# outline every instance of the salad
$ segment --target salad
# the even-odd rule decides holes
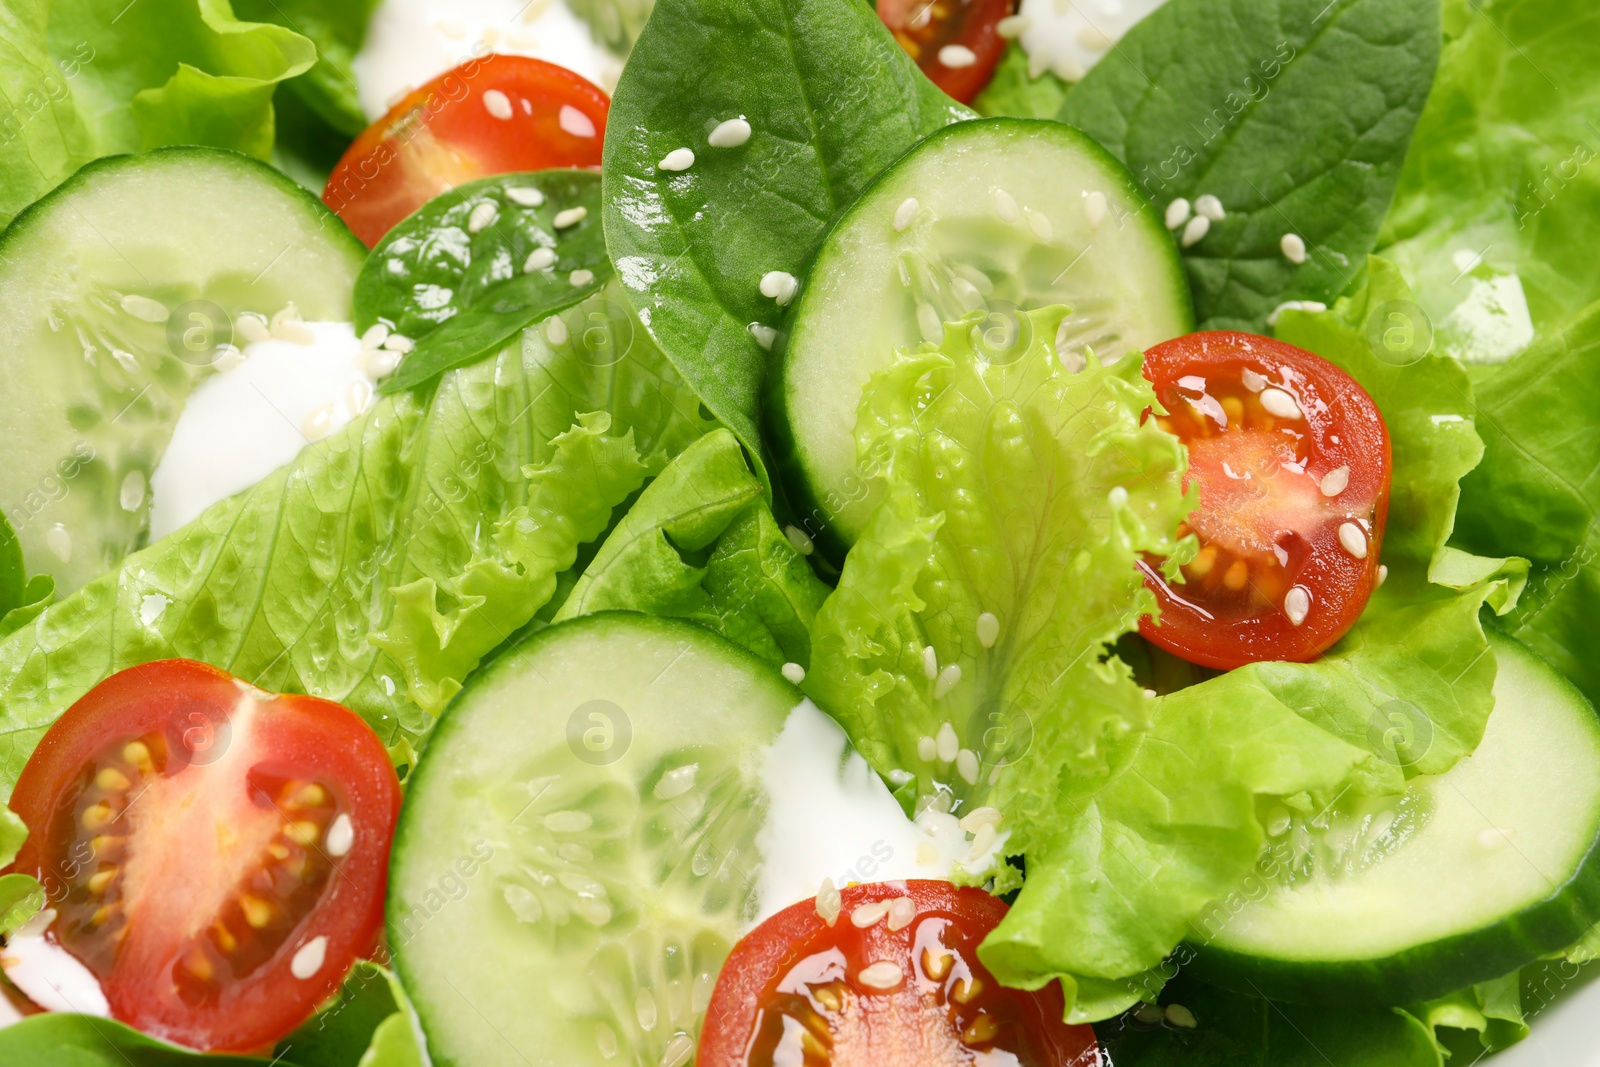
[[[1558,0],[479,0],[447,7],[418,0],[0,0],[0,864],[0,1064],[400,1067],[570,1064],[1415,1067],[1593,1057],[1589,963],[1600,954],[1600,669],[1587,649],[1600,615],[1600,270],[1600,9]]]

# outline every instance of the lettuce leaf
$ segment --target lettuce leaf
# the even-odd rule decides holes
[[[1558,325],[1600,297],[1600,264],[1592,253],[1600,234],[1600,8],[1562,0],[1444,0],[1445,42],[1433,91],[1419,121],[1379,243],[1379,254],[1397,263],[1411,281],[1440,348],[1466,360],[1492,362],[1508,359],[1527,346],[1535,333]]]
[[[284,89],[297,97],[332,128],[351,137],[362,132],[368,121],[361,107],[352,62],[365,37],[368,21],[378,2],[374,0],[236,0],[235,9],[240,18],[283,26],[313,41],[318,56],[312,68],[284,83]]]
[[[973,109],[983,116],[1009,116],[1029,118],[1055,118],[1071,86],[1048,69],[1035,76],[1030,73],[1028,53],[1014,40],[1007,43],[1001,60],[990,82],[973,102]]]
[[[688,447],[648,486],[605,541],[568,596],[554,622],[604,610],[621,609],[689,619],[719,633],[774,664],[809,662],[810,628],[828,591],[778,526],[764,500],[762,486],[750,470],[741,447],[731,432],[718,428]]]
[[[0,224],[5,222],[83,164],[99,156],[172,144],[199,144],[230,148],[266,159],[274,141],[273,93],[279,83],[309,70],[317,59],[314,47],[304,36],[278,26],[236,20],[226,0],[142,0],[135,4],[107,3],[102,0],[17,0],[0,13],[0,97],[10,105],[0,119]]]
[[[0,1030],[0,1062],[10,1064],[69,1065],[73,1067],[299,1067],[293,1059],[268,1060],[260,1057],[221,1053],[204,1054],[187,1050],[150,1037],[114,1020],[78,1014],[47,1012],[29,1016]],[[398,1061],[393,1067],[407,1067]]]
[[[1156,605],[1134,568],[1141,552],[1180,558],[1171,533],[1195,500],[1180,489],[1183,447],[1139,414],[1156,402],[1134,359],[1067,372],[1049,346],[1064,308],[1024,314],[1020,356],[999,360],[973,346],[972,320],[947,326],[943,344],[902,355],[868,384],[857,427],[858,450],[883,460],[886,495],[818,617],[806,690],[843,723],[858,748],[916,807],[994,804],[1004,813],[1005,854],[1027,856],[1027,879],[1010,913],[979,951],[1001,981],[1035,988],[1061,976],[1073,1019],[1106,1018],[1134,999],[1106,982],[1158,965],[1202,906],[1249,872],[1262,837],[1253,810],[1255,796],[1334,787],[1362,755],[1278,704],[1213,702],[1181,708],[1150,697],[1108,647]]]
[[[387,966],[360,960],[346,977],[336,997],[318,1008],[316,1013],[276,1046],[277,1063],[291,1062],[297,1067],[393,1067],[426,1067],[428,1062],[414,1010],[397,977]]]
[[[573,565],[578,545],[605,532],[614,507],[707,428],[696,400],[619,301],[601,295],[570,311],[572,336],[585,329],[614,331],[623,358],[600,368],[579,357],[570,340],[553,347],[539,329],[490,359],[448,373],[431,394],[384,397],[343,431],[305,448],[295,460],[253,488],[210,508],[187,528],[124,560],[118,569],[79,590],[0,643],[0,790],[7,794],[41,733],[71,703],[111,672],[153,659],[182,655],[213,663],[271,691],[308,692],[344,703],[363,715],[387,742],[419,738],[477,661],[531,618],[556,589],[555,574]]]

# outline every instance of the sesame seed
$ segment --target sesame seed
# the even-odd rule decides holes
[[[524,273],[530,273],[546,270],[552,267],[556,261],[557,256],[553,248],[542,246],[533,250],[526,259],[524,265]]]
[[[1368,543],[1366,535],[1360,526],[1353,522],[1345,522],[1338,527],[1338,538],[1341,545],[1354,559],[1365,559],[1368,554]]]
[[[966,311],[975,311],[985,306],[985,301],[981,292],[968,279],[957,276],[951,281],[951,290]]]
[[[553,219],[553,225],[558,230],[572,227],[587,217],[587,208],[583,206],[578,206],[558,212]]]
[[[254,343],[267,340],[271,335],[266,318],[254,312],[243,312],[235,320],[235,326],[239,333],[246,343]]]
[[[999,631],[999,621],[997,616],[990,612],[982,612],[976,620],[976,635],[981,646],[985,648],[992,648],[998,639]]]
[[[938,664],[936,651],[932,645],[927,645],[922,651],[922,659],[924,674],[930,681],[938,678]]]
[[[777,331],[761,323],[753,322],[746,327],[763,350],[770,350],[777,336]]]
[[[397,367],[401,359],[402,353],[385,350],[379,350],[367,354],[365,361],[365,369],[369,377],[380,379],[392,373]]]
[[[834,926],[841,911],[841,895],[830,878],[823,878],[816,900],[816,911],[819,917],[830,927]]]
[[[580,833],[589,830],[593,824],[593,816],[586,812],[571,810],[551,812],[543,818],[543,822],[546,829],[554,833]]]
[[[941,763],[949,763],[955,761],[960,749],[959,740],[950,721],[946,721],[941,724],[936,736],[937,755]]]
[[[909,896],[902,896],[893,899],[890,903],[887,918],[887,928],[892,932],[896,932],[910,925],[916,915],[916,904]]]
[[[870,988],[885,990],[893,989],[903,981],[903,972],[899,965],[889,961],[878,961],[858,972],[857,979],[859,983]]]
[[[1280,248],[1284,257],[1294,264],[1303,264],[1307,257],[1307,250],[1303,238],[1293,233],[1285,233],[1280,240]]]
[[[1113,508],[1120,508],[1126,506],[1129,500],[1128,490],[1123,486],[1114,486],[1109,492],[1108,490],[1108,500]]]
[[[933,737],[924,735],[917,741],[917,755],[924,762],[933,762],[937,755],[937,743]]]
[[[362,349],[371,351],[380,348],[389,335],[390,329],[388,325],[379,321],[364,331],[360,339]]]
[[[1107,212],[1108,202],[1104,193],[1097,190],[1088,193],[1084,200],[1084,210],[1086,219],[1091,230],[1097,229],[1104,219]]]
[[[782,666],[781,671],[785,678],[793,684],[798,685],[804,681],[806,674],[804,667],[797,663],[793,662],[787,662]]]
[[[1349,483],[1350,469],[1348,465],[1342,465],[1326,473],[1319,482],[1320,493],[1327,497],[1336,497],[1346,489]]]
[[[1203,194],[1194,200],[1194,208],[1197,213],[1213,221],[1222,221],[1226,216],[1226,212],[1219,198],[1211,194]]]
[[[570,105],[563,105],[559,112],[559,127],[571,136],[582,138],[593,138],[596,134],[596,128],[591,118],[583,112]]]
[[[502,121],[509,121],[513,116],[514,112],[508,96],[499,89],[490,89],[482,92],[481,99],[485,110],[493,117]]]
[[[570,284],[574,287],[581,287],[591,284],[596,279],[593,271],[586,269],[577,269],[570,273],[568,279]]]
[[[996,28],[998,35],[1004,39],[1014,39],[1025,33],[1032,28],[1033,22],[1030,16],[1018,14],[1005,17],[998,22]]]
[[[904,199],[897,208],[894,215],[892,224],[895,232],[903,232],[914,222],[920,207],[919,201],[913,197]]]
[[[1241,370],[1241,381],[1248,390],[1254,393],[1259,393],[1267,386],[1268,380],[1265,376],[1249,368]]]
[[[1170,202],[1165,211],[1165,224],[1168,229],[1175,229],[1187,222],[1191,215],[1190,202],[1185,198],[1178,198]]]
[[[1267,412],[1275,417],[1285,419],[1297,419],[1302,417],[1302,411],[1292,395],[1280,388],[1266,388],[1260,394],[1260,400],[1263,407]]]
[[[1149,1003],[1140,1003],[1133,1011],[1134,1019],[1143,1025],[1152,1026],[1159,1024],[1163,1018],[1163,1012],[1160,1006]]]
[[[1310,593],[1305,587],[1297,585],[1289,590],[1284,599],[1283,609],[1292,625],[1298,626],[1304,623],[1308,615],[1310,606]]]
[[[979,826],[975,832],[974,837],[967,859],[968,863],[975,862],[985,856],[992,848],[998,836],[997,825],[986,823]]]
[[[1205,237],[1209,230],[1211,220],[1201,214],[1189,219],[1184,228],[1180,240],[1182,247],[1191,247]]]
[[[147,482],[143,471],[134,468],[126,473],[119,490],[119,502],[123,510],[129,512],[136,512],[144,501],[147,488]]]
[[[119,302],[124,312],[133,317],[149,323],[159,324],[168,321],[170,312],[163,304],[151,298],[138,294],[126,294],[121,297]]]
[[[48,549],[62,562],[69,562],[72,554],[72,539],[70,534],[63,524],[55,523],[47,530],[45,539]]]
[[[328,939],[322,934],[308,941],[297,950],[291,961],[291,972],[294,977],[303,980],[307,980],[315,976],[322,968],[325,962]]]
[[[687,171],[695,163],[695,156],[692,150],[686,147],[680,147],[669,152],[657,165],[658,170],[673,172]]]
[[[1003,221],[1010,223],[1015,223],[1021,220],[1021,213],[1015,198],[1005,190],[995,186],[991,191],[991,196],[996,212]]]
[[[917,310],[917,318],[920,332],[924,340],[930,344],[939,345],[943,339],[943,324],[937,311],[929,303],[919,303]]]
[[[980,828],[985,825],[999,826],[1004,816],[997,808],[990,806],[982,806],[974,809],[958,821],[958,827],[970,833],[974,833]]]
[[[1377,576],[1376,585],[1380,587],[1386,581],[1388,573],[1388,567],[1385,565],[1380,565],[1378,569]]]
[[[699,768],[697,763],[690,763],[665,771],[652,790],[657,799],[672,800],[688,793],[695,785]]]
[[[958,751],[955,763],[958,774],[970,785],[976,785],[979,774],[979,764],[976,754],[970,749],[963,748]]]
[[[1173,1003],[1166,1006],[1164,1014],[1167,1022],[1175,1027],[1186,1029],[1193,1029],[1197,1027],[1198,1021],[1191,1010],[1180,1004]]]
[[[780,306],[785,306],[792,300],[798,289],[798,280],[791,274],[785,271],[769,271],[762,276],[759,283],[759,290],[763,296],[773,299]]]
[[[851,911],[850,918],[852,925],[860,929],[865,929],[874,925],[888,914],[890,907],[890,900],[880,900],[859,905]]]
[[[326,850],[331,856],[338,857],[346,855],[354,844],[354,829],[348,813],[340,813],[330,825],[326,839]]]
[[[936,700],[945,696],[960,682],[962,675],[961,667],[955,663],[943,668],[935,683],[933,696]]]
[[[1320,301],[1306,300],[1289,300],[1279,304],[1268,314],[1266,321],[1269,326],[1275,326],[1284,311],[1297,311],[1319,313],[1327,310],[1326,304]]]
[[[553,346],[560,346],[566,344],[570,337],[570,331],[564,320],[557,315],[553,315],[543,323],[542,332],[547,342]]]
[[[977,62],[977,56],[973,50],[960,44],[949,44],[941,48],[938,53],[938,58],[941,65],[951,69],[960,69],[972,66]]]
[[[521,206],[533,208],[541,206],[545,201],[545,196],[541,190],[531,187],[510,187],[505,190],[506,197]]]
[[[785,535],[792,547],[802,555],[808,556],[814,552],[814,544],[808,534],[794,525],[785,526]]]
[[[722,148],[738,147],[746,143],[751,136],[752,127],[743,116],[723,121],[716,126],[708,137],[708,144],[713,147]]]
[[[1038,240],[1042,242],[1049,242],[1053,236],[1053,226],[1047,216],[1028,207],[1023,213],[1028,226]]]
[[[494,222],[498,216],[498,208],[493,202],[483,201],[474,206],[469,216],[467,228],[469,233],[476,233],[480,232]]]

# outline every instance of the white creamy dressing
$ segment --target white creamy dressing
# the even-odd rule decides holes
[[[566,67],[611,93],[623,62],[595,41],[589,27],[560,0],[383,0],[371,17],[363,46],[353,61],[360,102],[369,119],[379,118],[403,95],[479,54],[496,53],[530,56]]]
[[[1048,70],[1067,82],[1076,82],[1113,48],[1127,30],[1161,5],[1165,0],[1022,0],[1018,13],[1026,27],[1017,40],[1028,56],[1030,74],[1036,77]]]
[[[370,405],[375,379],[368,374],[367,356],[350,323],[306,323],[315,339],[310,345],[273,337],[246,345],[232,365],[203,380],[186,401],[169,444],[151,479],[150,541],[161,539],[195,518],[210,505],[248,488],[293,459],[309,441],[340,429]]]
[[[102,988],[92,972],[45,933],[57,914],[51,909],[44,909],[8,937],[5,947],[0,952],[0,966],[13,984],[38,1006],[49,1011],[78,1013],[109,1018],[110,1010]],[[7,1018],[0,1026],[17,1020]]]
[[[929,809],[913,821],[907,818],[883,782],[860,754],[849,748],[847,736],[835,722],[807,698],[792,711],[765,758],[763,780],[769,799],[767,820],[756,841],[764,858],[758,885],[759,921],[798,901],[815,896],[824,878],[841,888],[850,883],[921,879],[949,879],[958,866],[975,873],[988,869],[1006,837],[1002,834],[985,854],[969,862],[972,839],[951,815]]]

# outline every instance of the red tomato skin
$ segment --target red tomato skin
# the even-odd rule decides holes
[[[961,26],[956,33],[937,33],[914,55],[920,68],[938,87],[960,103],[970,104],[990,82],[1008,44],[998,31],[998,22],[1012,13],[1014,0],[965,0]],[[906,24],[926,8],[930,0],[879,0],[877,10],[881,19],[897,36],[920,36]],[[945,44],[960,44],[970,49],[976,58],[970,66],[953,68],[944,66],[938,58],[939,49]]]
[[[314,910],[302,919],[288,943],[242,986],[230,986],[214,1007],[201,1011],[179,1001],[162,972],[173,959],[159,932],[129,929],[109,973],[98,974],[114,1017],[158,1038],[203,1051],[256,1051],[289,1033],[337,990],[352,963],[376,948],[381,931],[389,849],[402,798],[398,780],[383,744],[361,718],[342,705],[306,695],[271,695],[255,690],[261,703],[250,742],[265,754],[251,764],[249,771],[320,779],[332,790],[340,810],[351,815],[355,839]],[[226,672],[199,661],[172,659],[141,664],[111,675],[69,708],[47,732],[20,775],[10,803],[29,828],[29,836],[9,870],[33,874],[44,885],[49,904],[65,897],[78,859],[51,854],[51,843],[60,839],[63,802],[81,787],[79,776],[112,743],[164,730],[169,737],[207,728],[192,716],[206,718],[226,746],[231,713],[248,687]],[[324,967],[310,979],[292,978],[288,967],[296,947],[317,936],[328,937]],[[197,749],[191,763],[207,763]]]
[[[1378,583],[1377,577],[1390,493],[1393,448],[1377,404],[1354,379],[1335,365],[1307,351],[1272,338],[1235,331],[1202,331],[1159,344],[1145,353],[1143,371],[1170,412],[1173,405],[1162,396],[1184,375],[1237,374],[1242,367],[1280,366],[1291,377],[1299,396],[1313,455],[1319,456],[1318,471],[1349,466],[1350,476],[1344,499],[1372,502],[1367,558],[1360,562],[1337,550],[1336,523],[1328,526],[1320,547],[1295,577],[1315,592],[1319,602],[1340,604],[1338,612],[1316,611],[1297,627],[1279,609],[1241,620],[1206,620],[1183,602],[1184,584],[1168,584],[1160,577],[1158,560],[1140,563],[1147,585],[1162,607],[1159,623],[1146,614],[1139,623],[1142,636],[1191,663],[1228,670],[1259,660],[1306,662],[1315,660],[1353,627]]]
[[[567,68],[528,57],[492,54],[469,60],[410,93],[354,140],[331,173],[322,198],[370,249],[398,222],[434,196],[466,181],[495,174],[563,167],[599,167],[610,98],[600,89]],[[562,127],[561,107],[574,107],[593,127],[592,137],[579,136]],[[509,118],[496,117],[484,102],[483,94],[491,89],[503,93],[512,109]]]
[[[997,897],[973,887],[959,887],[939,880],[910,880],[899,882],[858,884],[841,889],[841,910],[832,928],[817,915],[815,899],[801,901],[769,917],[741,940],[723,965],[704,1021],[696,1061],[698,1067],[746,1067],[758,1020],[757,1011],[770,984],[792,964],[838,932],[848,937],[862,933],[852,929],[851,911],[859,905],[908,896],[915,902],[919,921],[932,913],[985,934],[1002,920],[1009,907]],[[1091,1028],[1064,1024],[1064,1005],[1058,984],[1024,995],[1034,998],[1037,1026],[1046,1033],[1046,1043],[1055,1046],[1058,1055],[1050,1063],[1030,1067],[1101,1067],[1102,1061]],[[968,962],[986,983],[995,981],[974,957]],[[836,1067],[869,1067],[863,1064],[836,1061]],[[874,1067],[906,1067],[897,1062],[870,1065]],[[910,934],[918,926],[915,922],[902,933]],[[852,960],[851,970],[862,963]]]

